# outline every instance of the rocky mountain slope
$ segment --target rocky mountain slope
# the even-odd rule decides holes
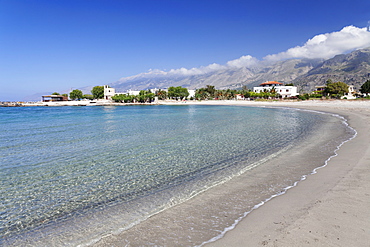
[[[358,90],[365,81],[370,79],[370,48],[357,50],[347,54],[338,55],[328,60],[300,59],[295,59],[273,62],[261,61],[247,67],[220,66],[207,72],[200,72],[194,73],[187,71],[183,72],[180,70],[167,72],[161,71],[152,71],[129,77],[123,78],[116,82],[109,84],[110,86],[115,88],[117,92],[125,92],[128,90],[139,90],[155,88],[167,88],[171,86],[181,86],[190,89],[195,89],[203,87],[207,85],[212,85],[219,89],[224,89],[228,88],[235,89],[244,86],[250,89],[258,85],[263,82],[272,80],[284,83],[292,83],[298,87],[300,93],[313,91],[315,86],[325,84],[330,79],[334,82],[341,81],[354,86]],[[94,85],[80,89],[85,93],[90,93],[90,91]],[[39,100],[42,94],[38,94],[27,100]],[[67,91],[61,93],[68,93]]]
[[[334,82],[340,81],[344,82],[349,85],[354,85],[358,89],[366,80],[370,79],[370,47],[365,49],[357,50],[347,54],[338,55],[321,63],[306,73],[292,80],[293,84],[300,86],[301,89],[305,91],[309,91],[313,90],[316,85],[326,84],[324,83],[330,79]]]
[[[310,92],[314,90],[316,85],[324,85],[329,78],[334,82],[341,81],[353,85],[358,89],[366,80],[370,79],[370,48],[353,51],[348,54],[341,54],[327,60],[311,59],[295,59],[273,62],[261,61],[252,66],[246,67],[238,67],[224,66],[206,73],[192,73],[153,71],[148,72],[129,77],[123,78],[116,82],[109,84],[111,87],[115,88],[117,92],[125,92],[128,90],[139,90],[155,88],[167,88],[171,86],[181,86],[190,89],[195,89],[203,87],[207,85],[212,85],[219,89],[224,89],[229,88],[234,89],[243,87],[252,88],[263,82],[271,80],[278,81],[284,83],[292,83],[299,87],[299,92]]]
[[[285,83],[289,83],[298,77],[304,75],[321,62],[317,60],[307,60],[293,59],[291,60],[281,61],[274,63],[261,62],[252,67],[241,67],[239,68],[227,67],[207,73],[190,75],[171,73],[160,71],[149,72],[130,77],[124,78],[114,83],[110,84],[110,86],[116,88],[116,91],[137,90],[152,88],[166,88],[170,86],[179,86],[186,87],[190,89],[194,89],[204,87],[207,85],[214,85],[217,89],[232,88],[239,88],[243,86],[250,88],[268,80],[275,80]]]

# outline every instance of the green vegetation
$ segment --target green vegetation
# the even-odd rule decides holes
[[[134,103],[136,98],[134,95],[123,94],[119,94],[119,95],[112,96],[112,100],[116,101],[114,102],[127,103]]]
[[[81,90],[76,89],[72,91],[71,90],[69,97],[71,98],[69,99],[75,100],[77,99],[78,100],[83,98],[83,94]]]
[[[154,92],[153,94],[150,90],[145,91],[147,90],[141,90],[139,93],[138,97],[137,95],[137,101],[140,103],[152,103],[150,102],[154,101],[155,96]]]
[[[93,100],[94,99],[93,95],[89,94],[84,94],[83,97],[84,99]]]
[[[91,93],[93,97],[93,99],[100,99],[104,98],[104,86],[96,86],[92,88]]]
[[[274,87],[265,89],[259,93],[248,90],[246,86],[241,87],[241,89],[226,89],[218,90],[212,85],[206,85],[206,87],[197,89],[194,96],[191,97],[190,100],[220,100],[247,99],[254,100],[277,99],[282,98]],[[183,100],[188,98],[189,94],[188,88],[179,87],[169,87],[167,91],[161,90],[161,89],[154,94],[149,90],[141,90],[138,95],[122,94],[112,96],[112,101],[124,103],[149,103],[153,102],[156,96],[160,100],[172,99],[173,100]],[[350,91],[347,84],[342,82],[333,82],[330,78],[326,83],[326,87],[324,91],[315,91],[311,93],[300,94],[300,95],[291,97],[288,99],[298,99],[303,100],[329,98],[340,98]],[[91,100],[104,98],[104,86],[95,86],[91,91],[92,94],[87,94],[83,95],[81,91],[77,89],[72,91],[69,96],[73,100],[85,98]],[[360,92],[370,94],[370,80],[368,80],[361,86]],[[294,86],[291,82],[285,86]],[[56,91],[54,94],[59,95]]]
[[[167,99],[167,92],[163,90],[159,89],[159,91],[157,91],[156,96],[157,96],[159,100],[163,100]]]
[[[302,94],[298,95],[298,98],[301,100],[309,100],[310,98],[310,94],[305,93],[307,94]]]
[[[324,91],[326,95],[331,97],[334,98],[339,98],[344,95],[344,94],[349,92],[347,83],[341,82],[336,82],[334,83],[330,81],[329,80]]]
[[[113,96],[112,99],[113,100],[116,102],[127,103],[138,103],[136,102],[143,103],[150,103],[154,100],[155,96],[156,95],[149,90],[141,90],[137,96],[133,95],[125,94],[121,94]]]
[[[370,80],[368,80],[361,86],[360,91],[362,94],[370,94]]]
[[[214,99],[219,100],[230,100],[234,99],[238,96],[236,95],[241,95],[245,98],[249,98],[256,99],[261,98],[263,99],[278,98],[278,94],[276,93],[275,88],[270,89],[272,90],[267,90],[267,89],[263,92],[257,93],[252,91],[248,91],[246,87],[243,87],[242,90],[231,90],[233,89],[219,90],[215,89],[214,86],[208,85],[204,88],[201,88],[196,90],[195,95],[195,99],[200,100],[210,100]]]
[[[176,87],[169,87],[168,90],[168,94],[167,92],[168,98],[177,100],[181,100],[186,99],[189,95],[188,89],[180,86]]]
[[[53,92],[55,93],[52,93],[52,95],[61,95],[57,92]]]

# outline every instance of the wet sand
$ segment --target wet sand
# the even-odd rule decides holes
[[[293,102],[258,102],[236,101],[204,101],[202,102],[168,102],[164,104],[195,104],[236,105],[279,107],[294,107],[335,113],[343,116],[348,119],[349,124],[358,131],[357,137],[344,144],[338,152],[338,156],[332,158],[326,167],[319,169],[316,174],[308,176],[306,180],[299,182],[297,186],[289,190],[283,195],[273,198],[257,209],[253,210],[233,229],[229,231],[220,239],[205,246],[370,246],[370,197],[370,131],[370,101],[315,101]],[[195,236],[184,234],[182,224],[186,224],[197,229],[209,227],[206,222],[204,226],[199,226],[199,219],[194,219],[194,212],[201,211],[205,214],[198,217],[211,218],[215,215],[205,215],[216,208],[221,213],[218,217],[232,225],[235,219],[227,219],[232,206],[225,201],[220,201],[221,197],[229,198],[236,197],[245,192],[246,185],[241,176],[221,185],[223,189],[213,188],[202,194],[180,205],[160,213],[160,217],[154,216],[126,232],[105,237],[94,245],[99,246],[146,246],[159,244],[151,241],[159,237],[156,229],[168,227],[166,238],[173,238],[173,243],[168,243],[164,246],[181,246],[175,243],[185,243],[178,236],[184,236],[189,238],[187,246],[198,245],[204,241],[204,236],[193,231]],[[296,159],[314,159],[315,154],[307,152],[301,147],[300,152],[296,152]],[[283,154],[280,158],[274,159],[272,163],[276,166],[283,164],[287,156]],[[259,173],[256,168],[257,178],[265,176],[266,170]],[[254,198],[258,204],[264,196]],[[251,209],[245,207],[245,212]],[[277,176],[276,181],[282,179]],[[180,214],[187,216],[183,218]],[[228,192],[233,191],[233,195]],[[197,239],[198,234],[201,238]]]
[[[283,195],[273,199],[248,215],[232,230],[226,233],[224,237],[205,246],[370,246],[370,138],[370,102],[332,101],[315,101],[313,102],[281,103],[271,103],[267,105],[277,105],[310,109],[336,113],[346,117],[349,123],[357,132],[357,137],[344,144],[337,152],[338,156],[332,158],[326,167],[318,170],[317,174],[308,176],[306,180],[302,181],[296,186]]]

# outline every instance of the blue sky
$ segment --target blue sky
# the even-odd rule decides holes
[[[307,41],[318,35],[338,32],[348,26],[365,27],[370,19],[370,1],[366,0],[337,1],[313,0],[308,1],[292,0],[267,0],[263,1],[235,0],[138,0],[134,1],[118,0],[0,0],[0,101],[11,100],[19,100],[28,95],[41,92],[51,92],[86,86],[102,85],[114,82],[121,78],[138,74],[153,69],[168,71],[181,68],[191,69],[215,63],[222,65],[244,56],[251,56],[259,60],[265,59],[268,55],[280,54],[277,58],[289,58],[289,55],[280,55],[289,49],[298,46],[305,46]]]

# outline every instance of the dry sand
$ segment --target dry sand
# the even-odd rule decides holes
[[[239,105],[281,107],[294,107],[336,113],[347,118],[349,123],[357,132],[357,137],[346,143],[337,151],[338,156],[332,158],[326,167],[319,169],[316,174],[310,175],[303,181],[283,195],[276,197],[250,213],[233,229],[225,234],[222,238],[205,246],[347,246],[370,246],[370,101],[319,101],[285,102],[222,101],[184,102],[161,102],[165,104],[190,104]],[[124,246],[127,242],[123,234],[105,238],[94,246]],[[196,197],[182,207],[196,208],[198,204]],[[139,246],[150,245],[143,235],[138,235],[142,241]],[[217,200],[218,195],[211,192],[204,193],[209,197],[214,196]],[[144,233],[145,229],[138,228],[132,232]],[[164,213],[176,212],[176,207],[172,210],[168,210]],[[147,220],[156,221],[155,216]],[[148,234],[149,238],[157,236]],[[176,235],[176,231],[172,229],[172,233]]]
[[[337,152],[338,156],[332,158],[326,167],[318,170],[317,174],[308,176],[306,180],[302,181],[295,187],[291,189],[285,194],[271,200],[261,207],[247,215],[234,229],[226,233],[224,237],[205,246],[349,246],[370,246],[370,105],[370,101],[307,101],[305,102],[292,102],[286,103],[280,102],[262,103],[258,102],[248,103],[254,105],[286,106],[318,110],[336,113],[346,117],[349,123],[357,132],[357,137],[344,144]]]

